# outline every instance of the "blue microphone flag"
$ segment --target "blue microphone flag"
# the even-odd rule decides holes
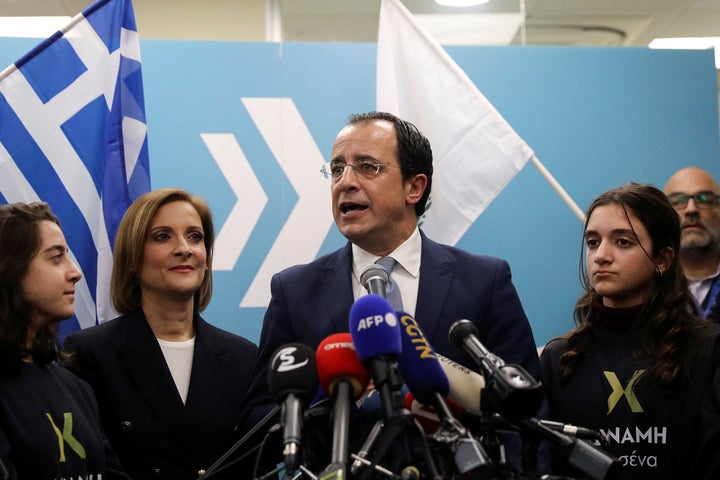
[[[407,313],[398,311],[397,315],[399,319],[402,347],[402,352],[398,359],[400,368],[407,387],[418,401],[426,405],[433,405],[432,397],[434,392],[440,393],[445,398],[449,392],[449,381],[432,347],[414,318]]]
[[[359,358],[364,361],[374,357],[385,355],[399,355],[402,349],[398,320],[395,311],[387,300],[378,295],[368,294],[358,299],[351,308],[349,318],[349,330]]]

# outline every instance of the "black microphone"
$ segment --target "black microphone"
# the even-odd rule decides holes
[[[544,421],[533,418],[513,419],[517,426],[522,427],[527,431],[534,433],[537,437],[547,440],[550,446],[560,451],[565,457],[568,464],[582,472],[593,480],[606,480],[616,478],[620,465],[619,459],[581,439],[568,436],[546,426]]]
[[[456,346],[465,350],[480,366],[486,382],[485,390],[494,406],[499,412],[509,417],[531,417],[537,413],[542,399],[541,383],[536,380],[521,366],[512,364],[507,364],[501,359],[488,351],[478,338],[478,331],[476,326],[468,320],[459,320],[452,324],[449,330],[449,340]]]
[[[599,432],[595,430],[559,422],[542,419],[538,421],[544,426],[556,431],[569,435],[573,437],[588,440],[602,442],[603,440],[603,435]]]
[[[360,276],[360,282],[369,293],[381,296],[381,297],[386,298],[386,288],[389,281],[389,275],[385,268],[377,264],[369,264],[362,272]]]
[[[268,384],[271,394],[282,406],[281,416],[284,427],[283,439],[284,447],[284,461],[287,472],[292,473],[298,467],[302,425],[302,409],[307,406],[317,393],[319,384],[316,371],[315,351],[302,343],[289,343],[276,350],[272,356],[268,373]]]
[[[320,384],[326,394],[334,399],[332,452],[330,464],[319,476],[324,480],[336,479],[341,480],[347,477],[348,444],[351,402],[360,397],[365,391],[369,382],[369,375],[358,356],[353,345],[351,335],[347,333],[337,333],[327,337],[321,342],[316,351],[317,369]]]

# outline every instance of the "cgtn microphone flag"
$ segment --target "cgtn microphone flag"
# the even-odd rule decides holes
[[[61,324],[60,335],[104,321],[115,315],[109,301],[109,283],[112,264],[112,247],[119,222],[131,202],[150,189],[150,178],[139,42],[131,0],[99,0],[75,17],[69,25],[43,42],[21,59],[0,73],[0,203],[46,201],[59,218],[70,249],[70,255],[83,272],[83,279],[76,285],[75,317]]]
[[[392,113],[415,124],[431,142],[434,159],[433,185],[428,209],[422,222],[422,228],[430,237],[443,243],[454,245],[496,196],[524,166],[533,155],[533,151],[517,134],[482,94],[466,74],[439,45],[416,22],[409,11],[397,0],[382,0],[380,14],[377,54],[377,110]]]

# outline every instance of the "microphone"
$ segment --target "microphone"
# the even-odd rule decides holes
[[[381,297],[386,298],[386,288],[389,281],[389,274],[381,265],[375,264],[369,264],[362,272],[360,276],[360,282],[369,293],[381,296]]]
[[[603,436],[600,432],[595,430],[554,421],[546,420],[539,420],[540,424],[555,431],[563,433],[576,438],[600,442],[601,444],[604,439]]]
[[[330,463],[320,476],[325,480],[333,478],[340,480],[346,478],[351,401],[357,399],[364,393],[369,381],[369,375],[360,360],[352,343],[352,336],[348,333],[339,333],[328,336],[321,342],[316,351],[317,371],[320,384],[325,394],[334,399],[333,436],[331,459]]]
[[[540,382],[536,381],[525,369],[518,365],[508,364],[488,351],[478,338],[478,331],[476,326],[468,320],[459,320],[452,324],[449,331],[449,339],[452,344],[465,350],[480,365],[486,384],[485,389],[491,402],[500,413],[510,417],[530,417],[536,414],[540,406],[542,395]]]
[[[447,377],[449,382],[449,390],[448,397],[460,406],[466,411],[478,416],[481,415],[481,392],[485,385],[485,380],[483,376],[460,364],[436,352],[435,355]]]
[[[290,343],[279,348],[273,354],[268,371],[268,384],[270,392],[282,407],[281,416],[284,427],[283,435],[284,451],[283,449],[285,467],[287,472],[294,472],[298,466],[302,424],[302,409],[307,406],[318,391],[318,380],[316,371],[315,352],[309,347],[300,343]]]
[[[480,467],[490,465],[490,460],[480,444],[454,416],[444,399],[448,395],[450,388],[448,378],[434,352],[414,318],[406,313],[398,311],[402,344],[402,353],[399,358],[399,364],[409,390],[420,403],[434,407],[440,419],[440,428],[431,436],[435,441],[449,446],[459,472],[463,474]]]
[[[404,409],[404,401],[401,389],[403,383],[396,357],[401,353],[402,345],[398,320],[395,311],[387,300],[377,294],[368,294],[356,300],[351,308],[349,318],[349,330],[358,356],[371,374],[375,389],[379,391],[385,419],[389,419],[409,413]]]
[[[449,392],[449,380],[437,359],[434,351],[427,341],[421,329],[413,317],[404,312],[398,312],[400,324],[400,334],[402,345],[402,352],[398,360],[407,386],[417,400],[426,405],[431,405],[438,399],[447,396]]]
[[[619,459],[595,447],[589,443],[579,438],[572,438],[545,425],[545,421],[532,418],[515,420],[517,424],[541,438],[547,440],[550,446],[560,451],[565,457],[568,464],[582,472],[593,480],[615,479],[620,467]]]

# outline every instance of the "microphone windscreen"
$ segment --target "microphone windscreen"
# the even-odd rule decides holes
[[[435,354],[449,381],[449,398],[456,402],[467,411],[476,415],[481,415],[481,393],[485,386],[485,382],[483,376],[439,354]]]
[[[369,265],[361,272],[360,279],[360,284],[367,289],[368,289],[367,283],[371,278],[378,277],[383,284],[387,284],[389,281],[389,275],[386,269],[382,266],[374,263]]]
[[[378,295],[368,294],[357,299],[351,308],[349,318],[349,328],[353,343],[359,358],[363,361],[376,357],[386,355],[396,355],[400,354],[402,347],[397,317],[395,311],[387,300]]]
[[[456,321],[452,324],[449,330],[448,337],[451,343],[457,347],[462,349],[465,339],[472,335],[476,337],[479,335],[477,327],[470,321],[466,319]]]
[[[277,401],[281,401],[291,394],[295,394],[306,406],[317,393],[319,385],[317,375],[315,357],[315,351],[308,346],[300,343],[290,343],[279,348],[273,353],[268,371],[268,385],[270,392]]]
[[[353,398],[357,399],[363,394],[369,382],[369,375],[357,354],[350,334],[346,332],[334,334],[327,337],[321,342],[316,351],[317,374],[321,387],[328,396],[333,396],[338,381],[347,380],[351,385]]]
[[[413,317],[404,312],[396,312],[399,318],[402,347],[402,352],[398,359],[398,363],[407,386],[417,400],[427,405],[433,405],[433,398],[435,391],[443,397],[447,396],[450,388],[448,378],[438,360],[436,354]]]

